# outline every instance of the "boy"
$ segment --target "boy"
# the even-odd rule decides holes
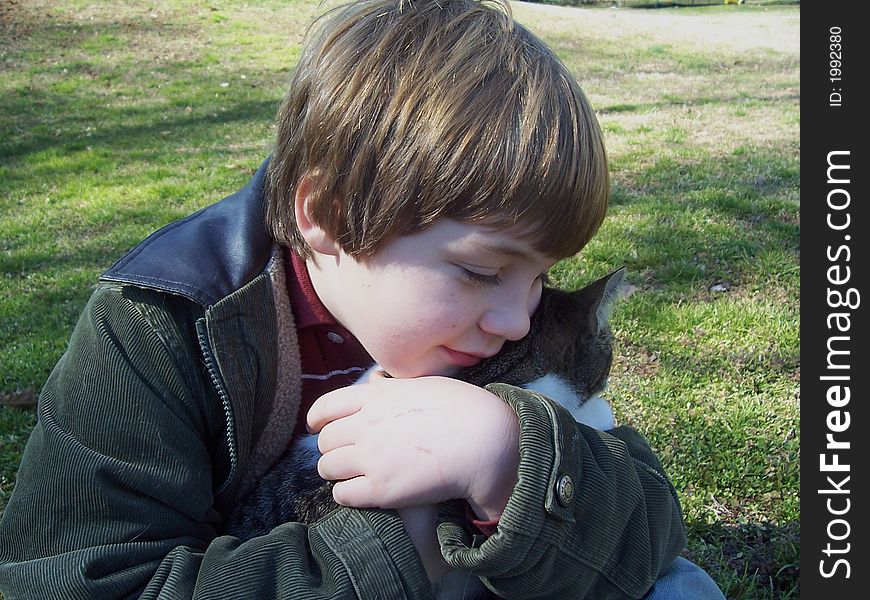
[[[39,421],[26,450],[2,525],[0,583],[8,597],[142,597],[431,598],[431,585],[450,566],[470,569],[503,597],[576,598],[643,597],[663,572],[668,586],[700,571],[674,561],[684,542],[679,506],[658,462],[642,438],[628,427],[602,433],[579,425],[558,405],[533,393],[497,384],[484,390],[445,377],[498,351],[504,341],[524,337],[540,296],[542,275],[560,258],[574,254],[594,235],[605,214],[608,184],[604,148],[594,116],[572,77],[546,47],[501,10],[466,0],[420,1],[368,0],[331,12],[308,42],[280,112],[276,152],[240,192],[155,233],[105,273],[40,398]],[[320,473],[333,481],[341,508],[311,527],[288,523],[246,543],[221,534],[221,520],[304,427],[320,432]],[[393,376],[352,387],[345,386],[374,360]],[[449,500],[465,501],[471,517],[442,510],[437,531],[430,506]],[[492,534],[470,539],[475,526]]]

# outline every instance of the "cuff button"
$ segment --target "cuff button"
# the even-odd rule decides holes
[[[570,475],[565,474],[560,477],[556,485],[557,497],[560,504],[564,507],[568,507],[573,501],[575,493],[575,488],[573,480]]]

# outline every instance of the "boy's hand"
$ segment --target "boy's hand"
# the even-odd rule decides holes
[[[413,379],[390,379],[373,375],[368,383],[335,390],[319,398],[308,413],[309,431],[319,434],[318,447],[323,455],[318,464],[318,471],[324,479],[337,481],[333,491],[336,502],[345,506],[395,508],[439,503],[451,499],[466,499],[480,520],[494,520],[499,518],[514,487],[519,459],[517,418],[510,406],[486,390],[457,380],[443,377],[425,377]]]

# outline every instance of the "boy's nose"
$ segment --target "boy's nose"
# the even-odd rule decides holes
[[[517,302],[504,303],[492,308],[484,313],[480,319],[479,326],[487,334],[507,340],[515,341],[524,337],[530,329],[530,314],[532,310],[527,303]]]

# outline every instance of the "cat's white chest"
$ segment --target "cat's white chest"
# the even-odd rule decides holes
[[[583,402],[564,379],[554,374],[549,374],[523,385],[522,388],[537,392],[559,403],[569,411],[576,421],[600,430],[612,429],[615,425],[614,416],[610,404],[597,394]]]

